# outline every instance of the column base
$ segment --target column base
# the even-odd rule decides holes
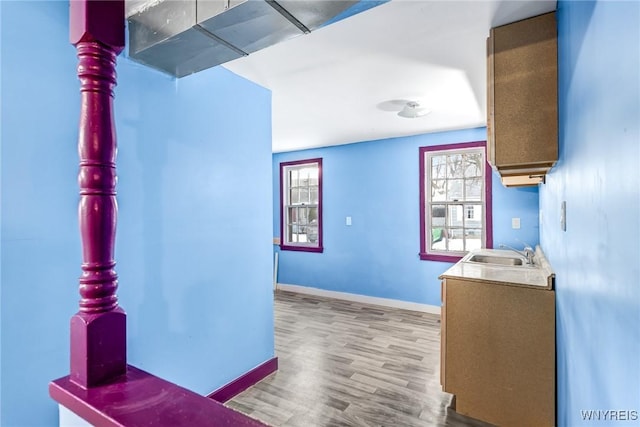
[[[126,353],[126,312],[118,307],[112,311],[92,314],[80,312],[74,315],[71,320],[71,356],[70,377],[71,381],[84,388],[88,388],[104,384],[126,373],[127,368]]]

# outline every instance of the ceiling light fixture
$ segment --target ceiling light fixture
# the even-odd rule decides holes
[[[419,103],[414,101],[408,101],[404,106],[402,110],[397,113],[398,116],[406,118],[416,118],[424,116],[432,112],[426,108],[421,108]]]

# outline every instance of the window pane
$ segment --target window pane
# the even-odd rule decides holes
[[[436,250],[443,251],[447,249],[447,233],[446,229],[442,228],[431,228],[431,249]]]
[[[294,224],[288,226],[289,234],[289,243],[302,243],[307,242],[307,226],[303,226]]]
[[[315,226],[308,226],[307,229],[307,240],[312,243],[316,243],[318,240],[318,227],[314,225]]]
[[[445,227],[445,215],[446,209],[445,205],[433,205],[431,211],[432,209],[431,216],[431,223],[432,227]]]
[[[287,241],[292,243],[296,243],[297,241],[297,234],[294,233],[294,229],[297,229],[297,226],[291,225],[289,225],[288,228],[288,235]]]
[[[299,202],[303,204],[309,204],[309,188],[305,187],[300,187],[299,190]]]
[[[447,225],[450,227],[463,227],[463,205],[448,205]]]
[[[462,229],[449,229],[447,232],[449,237],[448,240],[448,250],[455,251],[464,251],[464,234]]]
[[[310,190],[310,203],[313,204],[318,204],[318,187],[316,186],[312,186],[314,187],[310,187],[309,192]]]
[[[297,208],[293,207],[289,207],[288,210],[288,220],[289,224],[292,224],[297,222]]]
[[[446,178],[446,155],[441,155],[439,156],[431,156],[431,179],[441,179]]]
[[[301,227],[300,227],[298,231],[299,231],[297,238],[299,243],[304,243],[308,242],[307,233],[307,227],[305,226]]]
[[[299,170],[300,175],[300,179],[299,186],[309,186],[312,182],[313,179],[317,185],[318,170],[316,166],[312,167],[306,167]]]
[[[481,153],[468,153],[464,155],[464,162],[465,168],[464,175],[467,177],[477,177],[482,176],[483,161],[483,157]]]
[[[481,177],[477,177],[475,178],[465,179],[465,200],[470,201],[477,200],[481,200],[482,196],[482,192],[483,182]]]
[[[452,201],[457,201],[463,199],[463,187],[464,179],[452,179],[447,181],[447,200]]]
[[[473,229],[466,229],[465,238],[465,250],[470,251],[476,249],[480,249],[482,245],[482,230],[478,228],[478,229],[471,228]]]
[[[292,169],[291,171],[290,169],[289,183],[290,187],[297,187],[298,185],[298,170],[296,169]]]
[[[465,227],[472,228],[481,228],[482,224],[483,212],[482,205],[478,204],[472,205],[465,205],[464,211],[465,213]]]
[[[298,223],[301,225],[306,225],[308,221],[307,210],[307,208],[298,208]]]
[[[298,188],[294,188],[290,190],[290,204],[298,204],[300,203],[299,190]]]
[[[455,154],[447,156],[447,170],[449,178],[462,178],[464,175],[463,158],[462,154]]]
[[[310,170],[309,175],[309,184],[312,185],[317,186],[318,184],[318,168],[317,166]]]
[[[446,199],[445,194],[446,180],[431,180],[431,201],[445,201]]]
[[[309,223],[313,224],[317,224],[318,220],[318,208],[316,207],[311,207],[309,208],[308,209],[308,219]]]

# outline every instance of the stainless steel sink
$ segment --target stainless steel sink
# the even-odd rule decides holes
[[[489,255],[475,254],[470,257],[465,261],[470,262],[502,265],[511,266],[521,266],[526,265],[521,258],[512,257],[494,256]]]
[[[461,261],[473,264],[484,264],[488,266],[498,266],[522,268],[538,268],[539,266],[535,261],[532,263],[528,263],[526,256],[517,256],[513,250],[487,249],[480,249],[468,253]]]

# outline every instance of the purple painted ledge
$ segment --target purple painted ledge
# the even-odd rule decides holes
[[[142,427],[146,426],[165,427],[225,426],[232,427],[267,427],[267,425],[224,406],[220,403],[150,374],[128,364],[126,374],[111,383],[86,389],[71,381],[70,375],[49,383],[49,393],[52,398],[93,425],[111,427]]]
[[[278,361],[277,357],[275,357],[266,361],[234,380],[212,392],[208,397],[218,402],[223,403],[231,399],[238,394],[257,383],[278,369]]]

